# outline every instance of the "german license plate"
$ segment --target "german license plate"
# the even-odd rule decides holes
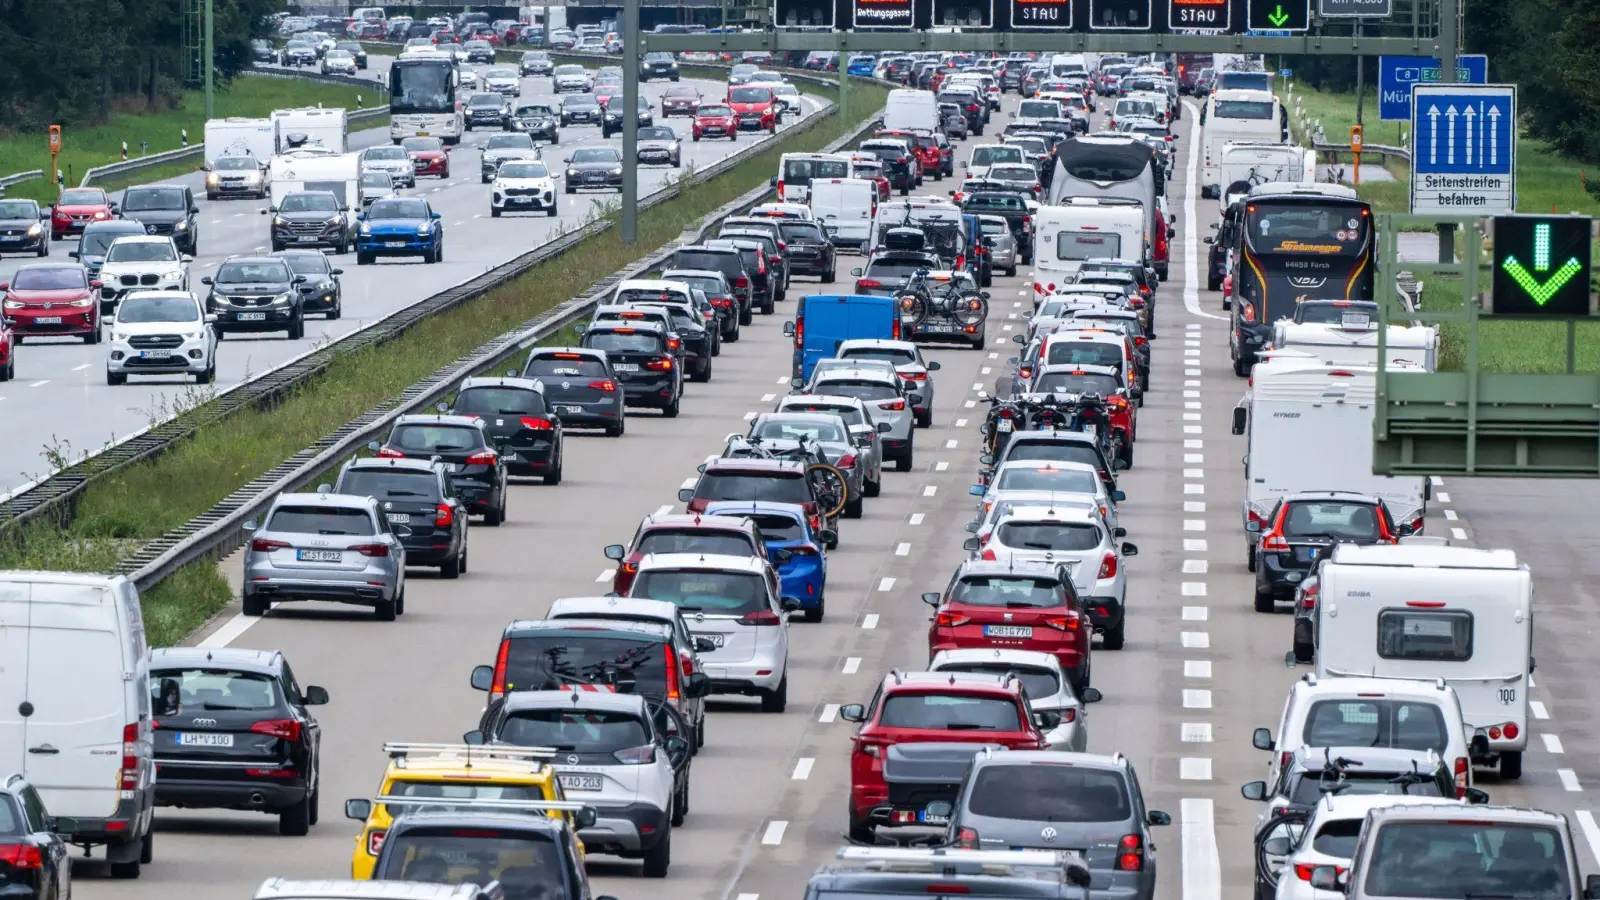
[[[1298,561],[1305,562],[1314,562],[1318,556],[1319,548],[1313,547],[1301,547],[1296,549],[1296,557]]]
[[[932,813],[926,810],[919,812],[919,821],[928,824],[948,824],[950,816]]]
[[[603,789],[603,777],[598,775],[560,775],[559,780],[563,789],[569,791],[599,791]]]
[[[233,747],[233,734],[180,732],[176,734],[177,746],[229,748]]]
[[[1013,431],[1013,423],[1007,419],[999,419],[996,424],[998,432],[1004,433]]]
[[[60,324],[62,321],[62,317],[58,316],[51,317],[37,317],[34,321],[38,324]]]
[[[626,372],[635,373],[640,371],[638,364],[628,363],[614,363],[613,368],[619,372]]]
[[[302,549],[297,551],[297,559],[301,561],[336,562],[342,561],[342,551],[333,550]]]
[[[169,350],[144,350],[139,353],[140,358],[147,359],[168,359],[174,354]]]
[[[411,520],[410,514],[402,513],[386,513],[386,520],[392,524],[409,524]]]
[[[584,408],[577,406],[557,406],[555,408],[558,415],[561,414],[578,415],[584,413]]]
[[[402,248],[406,246],[405,242],[401,241],[384,242],[384,246],[390,248]]]
[[[311,235],[303,235],[295,237],[298,243],[313,243],[318,240],[317,236]]]
[[[246,312],[238,314],[239,321],[264,321],[266,318],[266,313],[262,312]]]
[[[986,625],[983,630],[986,637],[1018,638],[1032,638],[1032,628],[1028,626]]]
[[[692,636],[696,638],[702,638],[710,641],[716,648],[721,648],[725,645],[726,635],[718,633],[696,633]]]

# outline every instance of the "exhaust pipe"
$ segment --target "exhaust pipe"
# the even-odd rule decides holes
[[[259,792],[255,792],[250,795],[249,800],[250,805],[255,806],[263,805],[265,799],[263,794]]]

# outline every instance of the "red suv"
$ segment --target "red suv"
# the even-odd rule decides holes
[[[772,88],[746,85],[729,88],[727,100],[737,121],[739,130],[763,130],[774,133],[781,120],[781,111]]]
[[[673,553],[702,553],[745,557],[754,556],[770,562],[769,570],[775,572],[776,563],[769,560],[765,542],[750,519],[740,516],[667,514],[647,516],[643,519],[629,545],[609,545],[604,550],[605,556],[619,563],[613,578],[613,590],[620,594],[627,595],[638,572],[639,563],[646,555]],[[773,588],[776,593],[779,587],[774,574]]]
[[[1054,654],[1079,694],[1089,685],[1092,628],[1081,608],[1070,575],[1064,579],[1058,567],[1039,562],[1011,564],[971,559],[961,565],[943,594],[925,592],[922,599],[936,610],[928,637],[930,658],[943,650],[975,648],[1001,648]]]
[[[81,235],[85,227],[92,222],[110,220],[117,216],[117,207],[103,189],[90,187],[63,190],[52,208],[51,223],[51,235],[53,240],[59,240],[72,236]]]
[[[946,174],[945,158],[935,138],[928,132],[905,130],[885,130],[875,132],[874,138],[897,138],[903,140],[912,150],[923,172],[938,180]],[[953,149],[951,164],[953,168]]]
[[[854,704],[841,707],[840,718],[862,724],[852,739],[850,796],[848,802],[849,836],[852,841],[874,844],[874,827],[904,824],[936,824],[897,814],[883,772],[890,746],[906,743],[964,743],[1001,745],[1011,750],[1047,749],[1045,738],[1037,728],[1017,677],[945,672],[905,672],[891,670],[868,705]]]
[[[98,344],[101,340],[101,327],[97,294],[102,282],[89,279],[86,271],[80,264],[28,264],[17,269],[9,282],[0,282],[0,291],[4,291],[3,315],[13,323],[11,327],[18,344],[24,336],[48,336],[79,335],[88,344]]]
[[[705,137],[726,137],[732,140],[737,140],[738,132],[738,121],[731,108],[726,105],[699,106],[694,114],[692,129],[693,140],[698,141]]]
[[[10,323],[10,317],[0,317],[0,382],[10,381],[15,378],[14,338]]]

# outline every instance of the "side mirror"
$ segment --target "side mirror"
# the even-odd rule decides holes
[[[793,337],[796,333],[795,323],[791,321],[786,321],[782,328],[782,333],[788,337]]]
[[[839,711],[840,718],[846,721],[860,723],[865,721],[865,709],[863,705],[859,704],[849,704],[841,707]]]
[[[981,497],[985,495],[988,489],[983,485],[973,485],[969,487],[969,495]]]
[[[329,694],[325,688],[313,685],[307,687],[304,693],[304,705],[311,706],[315,706],[326,705],[329,701]]]
[[[1255,749],[1266,751],[1270,751],[1274,749],[1274,743],[1271,736],[1270,730],[1266,728],[1255,728],[1252,733],[1252,744]]]
[[[365,799],[347,799],[345,803],[345,816],[350,819],[364,822],[370,817],[372,809],[372,801]]]
[[[1464,794],[1464,798],[1469,805],[1485,805],[1490,803],[1490,797],[1487,792],[1476,788],[1466,788]],[[1596,876],[1589,876],[1592,878]]]
[[[1104,698],[1102,693],[1097,688],[1089,687],[1083,690],[1080,698],[1083,703],[1088,704],[1101,702]]]
[[[1204,244],[1210,245],[1215,244],[1215,236],[1207,236],[1202,239]]]
[[[1059,712],[1049,711],[1034,712],[1033,718],[1035,726],[1042,731],[1047,731],[1052,730],[1061,724],[1062,717]]]
[[[597,821],[597,811],[594,807],[588,806],[584,806],[574,814],[573,820],[578,829],[592,828]]]
[[[1287,856],[1292,850],[1292,845],[1289,838],[1280,836],[1271,838],[1265,841],[1262,848],[1265,854],[1272,856]]]
[[[941,594],[934,592],[922,593],[921,598],[923,602],[930,606],[937,607],[941,599]]]
[[[1241,786],[1241,794],[1245,799],[1255,801],[1262,801],[1266,799],[1267,793],[1267,786],[1265,781],[1252,781]]]
[[[1252,534],[1259,534],[1261,531],[1261,523],[1257,521],[1250,521],[1246,523],[1245,528],[1246,532]]]
[[[253,519],[248,519],[243,524],[243,529],[248,532],[253,532],[259,529],[259,524],[257,520]]]
[[[441,213],[435,211],[431,213],[431,218],[434,220],[439,220],[441,217]]]
[[[626,548],[619,544],[614,545],[609,545],[604,548],[603,553],[606,558],[616,561],[620,561],[624,559],[626,555]]]
[[[366,220],[366,215],[365,211],[357,214],[356,218],[358,222]]]
[[[481,665],[473,668],[470,678],[471,686],[476,690],[488,692],[491,688],[493,681],[493,667],[486,665]]]
[[[1170,826],[1172,822],[1170,814],[1157,810],[1151,810],[1147,812],[1147,824],[1154,826]]]
[[[1019,344],[1026,344],[1028,339],[1021,333],[1013,335],[1012,342]]]
[[[69,251],[69,257],[73,259],[80,259],[81,255],[79,251],[73,250],[75,251]]]
[[[716,648],[716,644],[712,639],[703,637],[696,637],[694,640],[694,650],[698,653],[706,653],[713,652]]]
[[[213,285],[214,283],[213,278],[209,276],[205,276],[200,279],[203,285]]]
[[[480,730],[474,730],[463,733],[463,743],[472,746],[479,746],[486,743],[484,732]]]
[[[1232,426],[1231,430],[1232,434],[1237,436],[1244,435],[1248,421],[1248,408],[1241,406],[1234,408],[1232,412]]]
[[[693,489],[681,489],[678,493],[678,498],[681,502],[688,503],[693,499],[694,495]]]
[[[1110,492],[1110,499],[1114,502],[1120,503],[1126,501],[1126,492],[1119,490],[1114,490]]]
[[[824,543],[832,543],[837,541],[838,535],[836,529],[825,528],[818,532],[818,538]]]
[[[292,280],[292,284],[304,284],[309,280],[307,276],[301,275],[295,275]]]
[[[1116,538],[1122,538],[1126,536],[1127,532],[1126,528],[1119,526],[1113,529],[1113,536]]]
[[[798,376],[790,378],[790,386],[794,389],[801,389],[804,385],[804,379]]]
[[[1332,866],[1316,866],[1312,872],[1310,882],[1313,889],[1345,893],[1347,888],[1339,879],[1338,870]]]
[[[1397,535],[1401,537],[1409,536],[1415,533],[1414,528],[1410,523],[1397,525]]]
[[[710,694],[712,685],[709,676],[702,672],[696,672],[690,675],[684,691],[692,698],[702,698]]]
[[[1600,900],[1600,875],[1587,875],[1585,881],[1585,885],[1583,895],[1585,900]]]
[[[1122,556],[1127,557],[1137,556],[1139,552],[1138,546],[1128,542],[1121,543],[1120,551]]]
[[[794,597],[783,597],[780,601],[780,607],[786,612],[792,612],[800,610],[803,605],[799,599]]]
[[[180,255],[180,261],[186,264],[194,262],[194,257],[189,255]]]
[[[89,282],[91,288],[95,288],[97,289],[103,287],[103,281],[96,279]]]
[[[981,544],[978,538],[974,537],[965,540],[962,545],[964,550],[971,552],[978,552],[981,548]]]
[[[772,176],[769,180],[769,186],[776,188],[778,184],[778,180],[777,176]]]
[[[851,275],[855,277],[861,277],[863,273],[863,269],[861,267],[851,268]]]
[[[980,522],[974,521],[966,524],[964,528],[967,532],[975,534],[980,526]]]

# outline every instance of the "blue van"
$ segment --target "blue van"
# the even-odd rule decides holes
[[[816,360],[834,357],[841,342],[854,339],[901,340],[901,323],[894,298],[887,296],[821,294],[800,297],[795,321],[784,324],[784,334],[794,338],[793,376],[808,381]]]

